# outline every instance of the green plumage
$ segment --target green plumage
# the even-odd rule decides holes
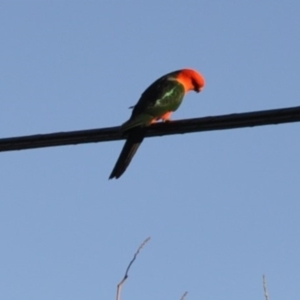
[[[132,114],[129,120],[122,125],[122,128],[124,131],[137,126],[145,126],[149,125],[152,120],[160,117],[168,112],[175,111],[179,107],[182,102],[185,92],[183,85],[177,81],[173,73],[172,75],[166,76],[161,78],[156,81],[150,86],[145,90],[138,102],[134,107]]]
[[[119,178],[124,172],[130,163],[132,158],[143,140],[145,128],[144,127],[149,125],[153,120],[158,119],[167,113],[177,110],[181,103],[185,94],[184,86],[176,80],[177,72],[170,73],[158,79],[145,90],[141,96],[138,102],[134,107],[130,119],[121,126],[121,130],[128,132],[127,140],[124,146],[112,172],[109,178]]]

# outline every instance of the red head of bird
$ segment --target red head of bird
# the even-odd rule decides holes
[[[203,76],[198,72],[196,70],[190,69],[183,69],[179,71],[178,70],[178,75],[176,77],[177,80],[184,86],[186,94],[189,91],[194,90],[195,92],[199,92],[202,91],[205,85],[205,80]]]

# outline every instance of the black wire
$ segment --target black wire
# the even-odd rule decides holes
[[[296,107],[268,110],[242,113],[208,117],[182,120],[175,121],[164,123],[159,123],[151,125],[145,132],[145,137],[151,137],[178,134],[216,130],[221,130],[248,127],[296,122],[300,122],[300,106]],[[126,133],[125,135],[120,132],[119,127],[109,127],[111,128],[96,129],[46,134],[42,134],[27,136],[16,137],[0,139],[0,152],[18,150],[57,146],[72,145],[99,142],[105,142],[126,139]]]

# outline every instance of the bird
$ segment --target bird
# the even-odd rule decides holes
[[[132,107],[132,113],[130,119],[123,123],[120,128],[121,132],[127,134],[127,138],[122,150],[114,167],[108,179],[118,179],[125,172],[137,150],[144,139],[146,126],[147,127],[160,120],[165,122],[170,121],[171,114],[178,109],[186,93],[190,91],[201,92],[205,85],[205,79],[202,74],[195,70],[186,68],[171,72],[161,77],[152,83],[142,94],[136,105]]]

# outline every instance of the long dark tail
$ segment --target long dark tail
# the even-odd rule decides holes
[[[114,178],[118,179],[125,171],[130,163],[137,150],[142,142],[144,138],[144,130],[141,128],[136,128],[131,130],[130,131],[130,132],[125,143],[117,161],[109,177],[109,179],[113,179]]]

